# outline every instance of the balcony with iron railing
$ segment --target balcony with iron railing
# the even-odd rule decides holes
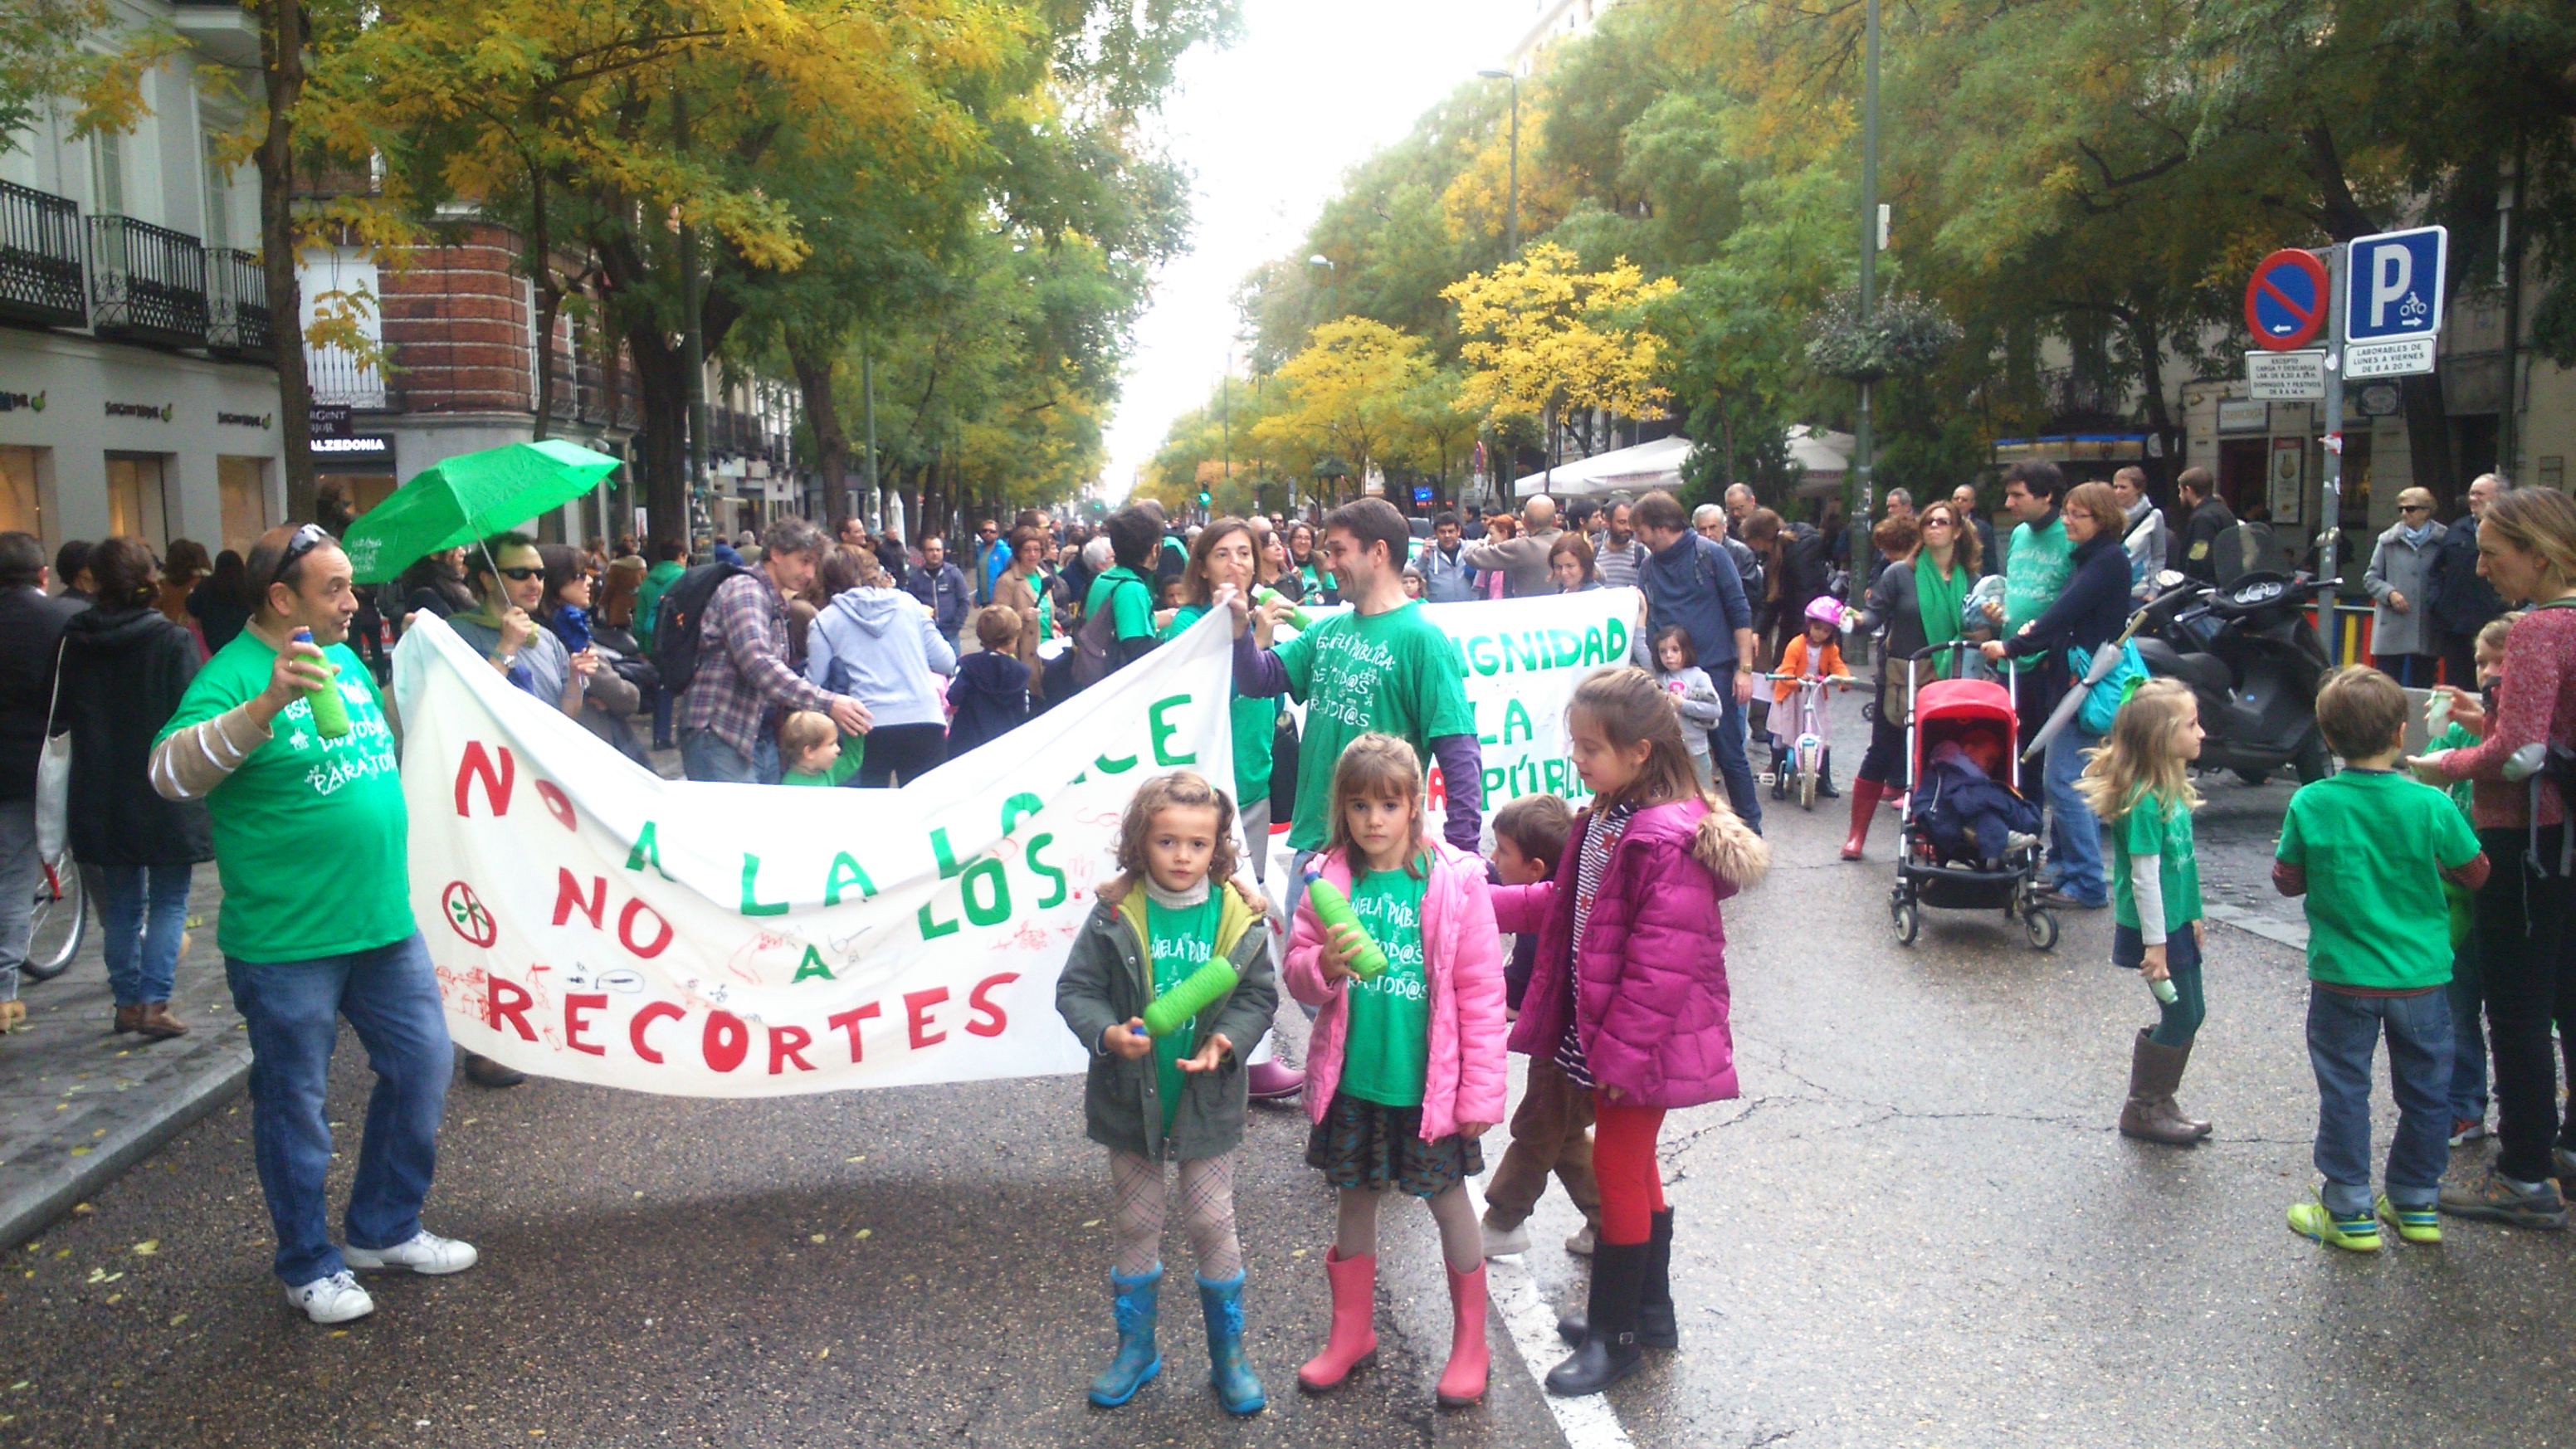
[[[207,344],[208,312],[205,251],[195,237],[123,216],[91,215],[89,222],[89,263],[94,332],[103,337],[174,347],[201,347]]]
[[[86,297],[80,215],[73,200],[0,180],[0,318],[41,325],[81,327],[87,322]]]
[[[232,248],[217,248],[206,251],[209,319],[207,333],[208,350],[219,355],[247,360],[270,361],[274,358],[275,341],[263,262],[257,254]]]
[[[343,347],[329,344],[308,344],[305,348],[305,366],[313,403],[344,406],[366,411],[381,411],[389,406],[388,393],[380,367]]]

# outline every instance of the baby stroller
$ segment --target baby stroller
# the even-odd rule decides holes
[[[1913,789],[1904,795],[1902,836],[1890,906],[1892,927],[1900,944],[1913,945],[1920,931],[1921,909],[1998,910],[2020,920],[2034,949],[2045,951],[2054,947],[2060,931],[2054,913],[2039,904],[2037,831],[2012,834],[2006,847],[1981,838],[1973,855],[1940,847]],[[1908,667],[1907,754],[1914,784],[1926,781],[1934,754],[1942,745],[1977,743],[1976,736],[1991,734],[1999,746],[1984,771],[2018,798],[2017,679],[2008,673],[2005,681],[1955,678],[1922,683],[1917,669]],[[1964,654],[1977,646],[1955,641],[1914,653],[1909,666],[1946,654]]]

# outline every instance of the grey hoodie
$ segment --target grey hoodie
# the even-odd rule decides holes
[[[806,678],[827,691],[855,697],[868,707],[877,726],[946,723],[941,688],[930,676],[952,674],[957,666],[954,650],[937,631],[931,611],[905,591],[889,588],[856,587],[833,598],[807,630]]]

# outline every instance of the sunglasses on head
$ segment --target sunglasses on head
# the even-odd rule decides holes
[[[285,582],[289,571],[302,557],[330,540],[329,534],[317,524],[308,523],[299,527],[290,537],[281,553],[270,579],[271,584]]]

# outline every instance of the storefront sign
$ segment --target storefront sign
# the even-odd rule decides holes
[[[394,455],[393,442],[389,434],[370,434],[345,437],[316,437],[309,440],[310,451],[318,457],[361,459],[390,461]]]
[[[2262,433],[2270,430],[2269,403],[2259,399],[2220,399],[2217,404],[2217,428],[2221,434]]]
[[[351,434],[351,408],[347,405],[323,405],[315,404],[308,409],[308,433],[311,438],[348,438]]]
[[[131,418],[169,422],[175,417],[175,406],[167,403],[156,405],[114,401],[107,401],[104,406],[106,416],[112,418]]]
[[[45,410],[47,402],[47,392],[39,391],[34,394],[0,391],[0,413],[21,410],[40,412]]]
[[[273,425],[273,415],[258,415],[225,411],[220,411],[215,415],[218,425],[232,425],[265,430]]]

